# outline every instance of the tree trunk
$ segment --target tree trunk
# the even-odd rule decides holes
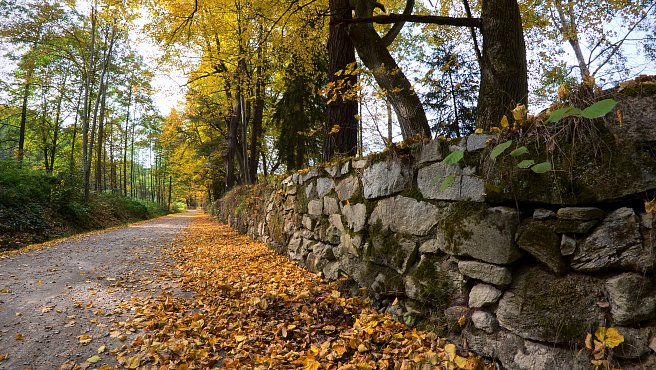
[[[233,114],[229,123],[228,131],[227,150],[224,160],[226,184],[226,192],[233,188],[235,184],[235,171],[234,164],[237,145],[237,134],[241,113],[241,97],[239,91],[235,99]]]
[[[356,49],[361,60],[372,73],[377,83],[387,96],[387,99],[394,109],[402,132],[403,138],[408,139],[418,134],[431,138],[431,131],[422,104],[409,81],[398,66],[387,47],[392,38],[400,31],[400,25],[394,25],[391,32],[383,38],[376,31],[372,23],[357,23],[349,26],[349,35]],[[360,1],[355,4],[355,13],[358,18],[367,18],[373,16],[374,8],[380,6],[372,1]],[[411,12],[414,1],[408,1],[405,11]]]
[[[357,138],[358,122],[356,118],[358,111],[357,100],[339,98],[328,104],[323,153],[324,160],[328,161],[337,156],[353,156],[357,154]],[[357,83],[357,75],[337,76],[336,72],[345,70],[349,64],[355,65],[356,61],[354,46],[348,34],[346,26],[337,24],[340,20],[352,19],[352,13],[348,0],[329,0],[330,13],[329,40],[328,44],[329,62],[328,75],[330,82],[336,83],[343,79],[347,88],[354,88]],[[334,131],[333,127],[340,127]]]
[[[88,148],[89,144],[89,130],[90,106],[91,95],[93,76],[95,73],[94,61],[96,34],[96,23],[95,2],[91,9],[91,41],[89,47],[89,61],[84,84],[84,104],[82,120],[82,162],[83,176],[84,198],[87,201],[89,197],[90,185],[89,181],[90,177],[90,167],[91,159],[89,156]]]
[[[24,156],[24,150],[26,131],[27,107],[31,85],[30,80],[31,80],[32,70],[30,69],[27,73],[25,80],[23,95],[22,99],[21,116],[19,132],[19,143],[17,157],[20,165],[22,165],[23,160]]]
[[[512,120],[511,110],[518,104],[527,104],[528,93],[526,51],[519,8],[516,0],[488,0],[482,2],[482,28],[483,42],[481,76],[477,113],[477,127],[487,130],[492,127],[499,126],[501,120],[504,115],[510,120]]]
[[[253,110],[253,118],[251,132],[251,138],[249,162],[250,179],[254,183],[257,179],[257,171],[259,163],[259,158],[260,140],[262,129],[264,105],[265,105],[264,98],[264,91],[261,73],[261,67],[258,67],[258,71],[255,92],[255,100]]]

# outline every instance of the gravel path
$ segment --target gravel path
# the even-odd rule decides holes
[[[153,282],[164,262],[160,257],[162,247],[169,246],[178,234],[189,225],[192,218],[199,215],[195,211],[182,214],[169,216],[126,227],[62,242],[50,247],[0,259],[0,370],[73,368],[76,364],[84,368],[99,368],[104,364],[112,366],[116,363],[110,352],[118,349],[130,342],[135,335],[120,324],[129,312],[127,301],[137,299],[143,300],[170,287],[160,286]]]

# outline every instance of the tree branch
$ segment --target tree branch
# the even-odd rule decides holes
[[[389,24],[400,22],[423,23],[463,27],[472,27],[481,28],[482,24],[481,18],[463,18],[423,15],[408,15],[391,13],[388,15],[380,15],[367,18],[355,18],[348,20],[341,20],[337,22],[331,22],[331,24],[343,24],[366,23]]]
[[[382,37],[383,44],[387,46],[391,45],[394,40],[398,35],[405,24],[402,20],[401,22],[395,23],[386,35]],[[405,16],[411,15],[413,11],[415,0],[407,0],[406,5],[404,9],[403,14]]]

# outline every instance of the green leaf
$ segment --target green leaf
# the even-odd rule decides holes
[[[512,145],[512,139],[507,141],[499,144],[495,146],[492,150],[490,154],[490,158],[493,160],[496,160],[496,158]]]
[[[100,357],[98,355],[94,355],[86,360],[88,362],[92,364],[94,364],[100,361]]]
[[[516,157],[522,156],[528,152],[528,149],[525,145],[514,150],[510,153],[511,156]]]
[[[438,191],[442,192],[453,185],[455,181],[455,176],[456,175],[452,174],[448,176],[439,184]]]
[[[456,164],[461,160],[464,158],[464,150],[458,150],[449,154],[442,162],[443,164],[452,165]]]
[[[527,169],[535,164],[535,161],[533,160],[524,160],[519,163],[518,163],[517,167],[521,169]]]
[[[595,103],[590,106],[582,111],[581,115],[586,118],[590,119],[594,119],[603,117],[607,114],[612,111],[615,106],[617,105],[617,101],[613,99],[606,99]]]
[[[547,123],[556,123],[562,119],[571,116],[581,116],[582,112],[579,108],[569,107],[565,107],[556,110],[550,113]]]
[[[541,174],[545,173],[551,170],[552,168],[552,164],[548,161],[537,164],[530,168],[534,173]]]

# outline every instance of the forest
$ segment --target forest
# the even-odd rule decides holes
[[[0,0],[0,38],[3,55],[0,94],[0,199],[3,220],[11,219],[11,207],[22,209],[30,200],[61,209],[73,219],[83,217],[91,198],[131,199],[147,202],[149,207],[170,209],[178,204],[197,205],[216,200],[237,184],[252,184],[267,177],[350,156],[365,155],[413,138],[454,138],[500,125],[504,116],[513,121],[513,109],[523,106],[532,115],[548,108],[556,97],[585,85],[598,92],[628,78],[652,72],[656,55],[656,1],[578,1],[545,0],[434,1],[310,0],[158,0],[18,1]],[[185,77],[176,94],[184,98],[168,112],[159,108],[167,98],[153,86],[165,76],[177,73]],[[31,228],[29,219],[20,228]],[[26,181],[34,187],[17,186]]]

